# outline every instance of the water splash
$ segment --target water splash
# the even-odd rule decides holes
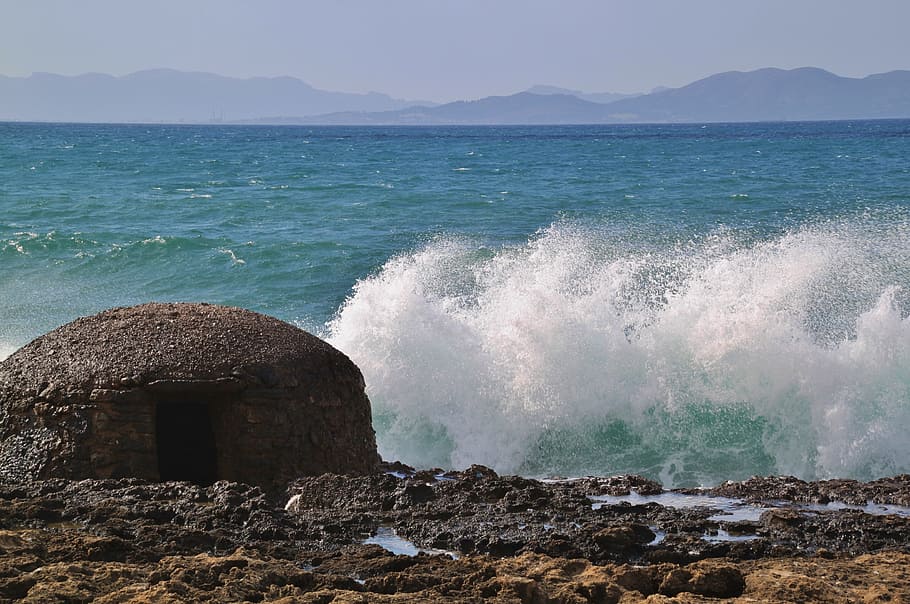
[[[558,223],[537,234],[524,245],[491,250],[465,239],[441,238],[414,252],[391,259],[375,275],[360,281],[329,327],[330,340],[363,368],[373,409],[382,456],[421,466],[455,466],[483,463],[508,472],[569,475],[633,471],[648,474],[670,485],[709,484],[756,474],[783,473],[808,478],[836,476],[868,478],[910,470],[910,439],[903,428],[910,420],[910,223],[905,217],[862,217],[813,225],[764,239],[721,230],[683,242],[659,242],[613,229]]]
[[[15,346],[0,343],[0,361],[4,360],[14,352],[15,352],[16,348]]]

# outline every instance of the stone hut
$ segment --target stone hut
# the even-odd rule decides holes
[[[41,336],[0,363],[0,480],[136,477],[151,480],[187,480],[206,485],[222,479],[279,488],[298,476],[328,472],[360,474],[374,470],[379,461],[362,374],[348,357],[313,335],[277,319],[243,309],[195,303],[151,304],[107,310],[75,321]]]

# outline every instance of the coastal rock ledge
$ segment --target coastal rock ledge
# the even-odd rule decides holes
[[[199,303],[153,303],[112,309],[90,317],[81,318],[37,338],[0,363],[0,481],[11,482],[51,478],[139,478],[149,480],[185,480],[204,485],[223,479],[279,489],[298,476],[324,473],[365,474],[375,470],[379,461],[362,374],[348,357],[320,339],[286,322],[247,310]]]

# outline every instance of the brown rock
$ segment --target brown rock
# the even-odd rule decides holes
[[[655,534],[647,526],[634,524],[609,527],[595,533],[593,537],[599,548],[605,551],[615,553],[622,553],[650,542],[655,538]]]
[[[661,583],[659,588],[659,592],[664,595],[673,596],[685,591],[689,591],[689,582],[692,578],[692,572],[686,568],[674,568],[667,573]]]
[[[618,569],[615,575],[616,583],[624,589],[641,593],[644,597],[657,592],[659,586],[655,580],[654,574],[651,569],[640,567],[630,567],[626,566]]]
[[[700,595],[718,598],[729,598],[736,597],[742,594],[745,588],[745,581],[741,572],[736,567],[729,565],[720,565],[709,567],[700,567],[692,574],[687,590]]]

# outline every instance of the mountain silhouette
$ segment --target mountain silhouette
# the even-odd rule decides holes
[[[308,118],[309,123],[380,124],[531,124],[616,123],[727,122],[910,118],[910,71],[896,71],[859,78],[842,77],[818,68],[802,68],[790,70],[767,68],[749,72],[729,72],[713,75],[677,89],[660,89],[655,92],[605,103],[590,102],[568,94],[537,94],[526,92],[504,97],[489,97],[475,101],[450,103],[434,107],[411,108],[377,113],[338,113]]]
[[[37,73],[25,78],[0,77],[0,119],[19,121],[102,122],[198,122],[252,119],[264,116],[301,116],[345,110],[368,111],[385,111],[415,105],[414,101],[397,100],[380,93],[356,94],[319,90],[296,78],[286,77],[237,79],[206,73],[157,69],[137,72],[120,77],[94,73],[72,76]]]
[[[143,71],[120,77],[101,74],[66,76],[38,73],[25,78],[0,77],[0,120],[82,122],[212,122],[300,124],[590,124],[623,123],[720,122],[910,118],[910,71],[895,71],[858,78],[842,77],[818,68],[807,67],[789,70],[768,68],[752,71],[719,73],[675,89],[660,89],[638,96],[583,92],[541,85],[516,94],[441,104],[400,100],[381,93],[356,94],[319,90],[294,77],[237,79],[210,74],[162,69]]]

